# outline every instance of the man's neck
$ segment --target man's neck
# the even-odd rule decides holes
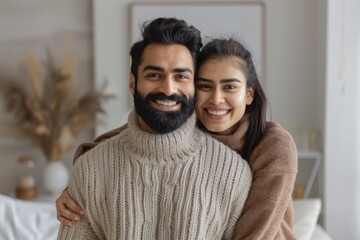
[[[156,131],[148,126],[146,122],[142,119],[140,115],[137,115],[137,119],[139,127],[139,128],[145,132],[153,134],[157,133],[156,132]]]

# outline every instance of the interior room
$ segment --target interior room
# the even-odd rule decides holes
[[[128,88],[129,70],[129,48],[138,36],[139,22],[164,14],[186,19],[203,31],[205,41],[210,37],[217,37],[225,31],[247,43],[254,54],[261,81],[269,101],[268,119],[279,123],[290,132],[296,142],[298,157],[298,173],[293,192],[295,212],[295,231],[299,239],[360,239],[360,209],[358,204],[360,197],[360,152],[359,148],[360,124],[360,58],[360,2],[356,0],[301,0],[213,1],[209,0],[185,1],[136,1],[128,0],[58,1],[32,0],[24,1],[2,0],[0,4],[0,79],[10,80],[18,84],[10,86],[0,85],[2,95],[9,96],[8,101],[0,96],[0,239],[56,239],[59,223],[56,219],[55,200],[66,186],[76,147],[83,142],[88,142],[103,133],[126,123],[129,113],[133,108],[131,95]],[[45,95],[59,107],[53,126],[68,113],[73,118],[68,125],[61,125],[59,139],[42,139],[51,129],[46,125],[32,127],[24,120],[28,115],[21,111],[21,107],[29,107],[29,112],[40,120],[52,114],[33,103],[34,98]],[[59,88],[41,88],[42,81],[60,80]],[[11,97],[11,91],[16,91],[27,100]],[[21,185],[32,186],[28,191],[21,191]],[[55,89],[61,89],[57,96]]]

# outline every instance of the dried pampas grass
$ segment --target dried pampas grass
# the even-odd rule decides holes
[[[30,53],[25,60],[27,70],[29,78],[30,91],[26,91],[26,87],[22,86],[14,80],[6,77],[0,77],[0,89],[4,102],[6,111],[13,114],[16,124],[16,130],[20,132],[27,137],[34,143],[40,147],[48,161],[55,161],[60,160],[64,154],[73,149],[76,135],[82,131],[96,124],[95,117],[97,113],[105,113],[101,103],[114,97],[105,93],[105,86],[98,91],[94,90],[78,96],[79,90],[74,88],[76,79],[76,68],[72,45],[68,42],[65,54],[65,60],[63,66],[59,69],[55,67],[51,52],[47,50],[47,56],[46,69],[44,70],[42,66],[34,54]]]

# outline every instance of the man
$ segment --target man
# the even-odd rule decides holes
[[[143,39],[132,46],[130,54],[132,60],[129,86],[134,98],[135,111],[130,113],[127,125],[120,133],[100,143],[85,153],[75,162],[71,175],[68,192],[85,211],[80,221],[70,227],[62,225],[57,239],[230,239],[235,224],[240,215],[252,181],[250,168],[238,154],[199,130],[195,127],[196,117],[194,111],[194,73],[196,56],[202,45],[199,31],[185,22],[174,18],[161,18],[151,21],[143,30]]]

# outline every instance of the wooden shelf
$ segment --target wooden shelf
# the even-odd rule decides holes
[[[301,163],[301,161],[314,161],[309,177],[306,184],[304,194],[304,198],[308,198],[312,189],[314,183],[317,175],[319,171],[321,164],[322,159],[322,155],[321,153],[317,151],[299,150],[298,151],[299,166]]]

